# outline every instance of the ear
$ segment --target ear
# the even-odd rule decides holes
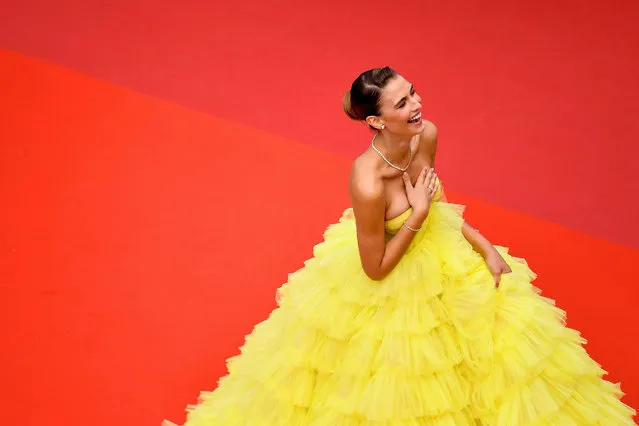
[[[365,121],[371,126],[378,130],[382,130],[383,122],[379,116],[368,116]]]

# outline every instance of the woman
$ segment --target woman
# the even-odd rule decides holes
[[[462,207],[447,203],[434,168],[438,134],[434,125],[421,118],[421,99],[411,84],[389,67],[366,71],[355,80],[343,104],[349,118],[367,123],[375,132],[370,148],[354,162],[350,180],[351,208],[325,232],[325,241],[315,247],[314,256],[278,290],[278,308],[248,336],[241,355],[229,360],[229,373],[214,392],[202,394],[199,404],[189,408],[187,426],[383,426],[432,425],[443,426],[486,425],[495,426],[546,425],[633,425],[634,410],[620,402],[620,388],[602,379],[604,372],[584,351],[579,333],[564,326],[564,314],[530,284],[535,276],[523,260],[510,256],[505,249],[495,246],[463,220]]]

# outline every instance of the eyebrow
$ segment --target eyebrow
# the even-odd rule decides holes
[[[408,97],[404,96],[393,106],[396,108],[397,108],[399,104],[407,98]],[[413,83],[412,85],[411,83],[409,92],[412,93],[412,92],[414,88]]]

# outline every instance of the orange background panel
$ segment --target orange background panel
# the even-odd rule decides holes
[[[5,51],[0,51],[0,87],[6,89],[0,101],[0,183],[2,240],[0,321],[4,346],[0,354],[1,403],[4,423],[31,425],[157,425],[164,416],[179,420],[185,404],[194,401],[200,389],[211,389],[224,371],[223,359],[234,354],[244,335],[274,307],[274,290],[310,256],[325,227],[349,205],[346,190],[349,161],[339,156],[163,101],[59,67]],[[495,243],[511,246],[514,255],[525,257],[541,276],[536,283],[569,312],[570,325],[583,331],[592,353],[617,380],[623,379],[630,405],[639,404],[639,375],[632,356],[636,353],[637,290],[632,284],[639,252],[461,195],[448,188],[449,199],[468,204],[468,219]],[[445,169],[438,172],[447,181]]]

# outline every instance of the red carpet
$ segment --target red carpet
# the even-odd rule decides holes
[[[340,96],[357,72],[372,66],[391,64],[416,83],[425,103],[425,116],[437,123],[441,134],[437,168],[452,201],[468,204],[468,220],[498,244],[510,246],[515,255],[525,257],[540,276],[536,284],[568,311],[569,323],[591,341],[587,349],[624,387],[627,403],[639,409],[639,372],[634,359],[637,352],[636,266],[639,262],[638,192],[639,88],[639,2],[627,0],[508,2],[504,0],[429,2],[409,1],[395,7],[379,2],[208,1],[185,0],[176,5],[140,0],[106,2],[11,0],[0,5],[0,242],[1,301],[0,402],[4,424],[33,425],[158,426],[162,418],[182,419],[185,404],[194,402],[199,390],[212,388],[246,333],[274,307],[274,290],[310,256],[325,227],[348,206],[346,183],[351,159],[367,146],[368,133],[342,116]]]
[[[335,221],[348,202],[345,187],[350,161],[314,148],[189,109],[18,54],[0,51],[0,84],[4,90],[0,109],[5,124],[0,127],[0,156],[3,242],[0,277],[4,293],[0,310],[4,348],[0,355],[3,419],[6,424],[65,426],[79,424],[157,426],[164,416],[180,420],[185,403],[193,402],[199,390],[213,387],[224,370],[223,359],[235,353],[244,335],[274,307],[274,290],[307,258],[328,222]],[[526,257],[541,277],[536,283],[569,312],[569,323],[592,341],[588,351],[611,372],[613,381],[622,379],[628,403],[639,406],[639,372],[633,360],[638,348],[633,324],[639,319],[635,305],[639,293],[632,283],[639,252],[450,191],[451,200],[469,204],[468,218],[495,242],[510,246],[516,255]],[[446,182],[448,171],[440,166],[440,174]]]

